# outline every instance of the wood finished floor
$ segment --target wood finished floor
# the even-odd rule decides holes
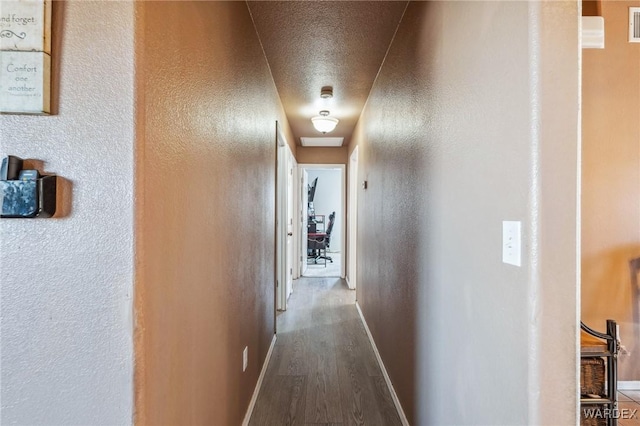
[[[277,318],[277,339],[249,425],[255,425],[402,425],[355,306],[355,292],[348,289],[346,283],[341,278],[302,278],[296,281],[287,311],[279,314]]]
[[[625,417],[619,419],[618,424],[620,426],[640,426],[640,390],[625,390],[618,392],[618,407],[620,411],[620,414]]]

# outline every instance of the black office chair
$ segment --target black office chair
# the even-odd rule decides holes
[[[333,263],[332,258],[326,254],[327,250],[330,245],[330,239],[335,219],[335,212],[332,212],[329,216],[329,222],[326,230],[325,235],[318,237],[309,237],[308,248],[318,254],[314,259],[314,263],[317,263],[318,259],[325,259],[325,267],[327,260]]]
[[[321,258],[325,259],[325,263],[326,265],[326,260],[328,260],[332,263],[334,262],[333,261],[331,257],[326,255],[326,252],[330,245],[330,239],[335,219],[335,211],[329,215],[329,223],[326,232],[326,236],[324,240],[325,246],[324,251],[324,255],[319,256],[319,258]]]

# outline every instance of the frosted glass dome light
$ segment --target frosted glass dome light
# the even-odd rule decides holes
[[[337,125],[339,121],[337,118],[329,117],[330,111],[324,110],[319,112],[320,115],[315,117],[311,118],[313,125],[317,131],[321,132],[321,133],[325,134],[334,130]]]

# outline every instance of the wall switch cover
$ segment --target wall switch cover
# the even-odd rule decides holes
[[[520,267],[521,265],[521,221],[503,221],[503,242],[502,259],[503,263],[509,264]]]
[[[245,347],[243,351],[242,357],[243,361],[243,372],[246,371],[248,364],[248,347]]]

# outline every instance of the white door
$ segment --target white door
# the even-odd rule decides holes
[[[348,225],[349,229],[348,248],[348,270],[347,281],[349,288],[356,289],[357,265],[357,257],[356,253],[357,243],[357,204],[358,182],[358,147],[356,147],[352,153],[349,164],[349,184]]]
[[[301,220],[300,231],[301,236],[300,243],[300,253],[301,263],[300,261],[301,268],[300,275],[303,275],[307,269],[307,243],[308,237],[307,233],[308,217],[308,173],[304,168],[300,168],[300,177],[301,181],[300,194],[300,222]]]
[[[279,125],[276,122],[277,132],[277,155],[276,178],[276,309],[283,311],[287,309],[287,300],[291,286],[290,273],[290,267],[291,263],[288,259],[288,249],[290,245],[291,238],[288,234],[290,229],[289,222],[288,206],[289,166],[291,164],[290,155],[290,150]]]
[[[286,289],[286,254],[286,224],[286,161],[285,148],[282,146],[278,146],[277,153],[277,181],[276,214],[276,305],[277,310],[286,310],[286,297],[285,293]]]
[[[294,184],[294,162],[295,160],[288,146],[286,146],[287,156],[287,181],[286,192],[287,196],[286,227],[287,232],[286,237],[286,263],[285,267],[286,279],[286,300],[290,296],[293,291],[293,276],[294,254],[293,244],[294,226],[294,194],[293,190]],[[285,310],[286,308],[286,301],[285,303]]]

